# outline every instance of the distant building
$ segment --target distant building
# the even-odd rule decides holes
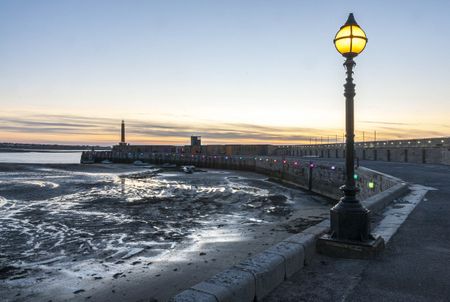
[[[191,154],[197,154],[201,153],[201,136],[191,136],[191,140],[190,151]]]
[[[191,146],[201,146],[201,136],[191,136]]]

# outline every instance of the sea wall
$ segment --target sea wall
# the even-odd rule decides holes
[[[408,140],[378,141],[364,142],[359,142],[355,143],[355,156],[361,160],[366,160],[400,162],[435,164],[441,164],[450,165],[450,137],[443,137],[441,138],[427,138]],[[280,146],[275,150],[275,155],[296,156],[300,157],[311,156],[325,158],[345,158],[345,144],[341,143],[333,143],[329,144],[293,145]]]
[[[248,156],[208,156],[204,155],[166,154],[132,154],[114,153],[110,151],[101,151],[99,152],[84,152],[82,156],[83,160],[90,160],[94,162],[100,162],[106,159],[116,163],[131,163],[137,160],[154,164],[162,164],[193,165],[200,168],[227,169],[247,171],[251,171],[266,175],[278,181],[303,188],[338,201],[342,194],[339,188],[345,181],[344,168],[341,163],[337,163],[322,161],[313,162],[315,161],[295,157],[267,156],[258,157]],[[356,183],[359,189],[358,198],[363,200],[386,190],[402,182],[402,181],[394,177],[361,167],[356,169]]]

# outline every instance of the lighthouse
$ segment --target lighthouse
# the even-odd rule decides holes
[[[125,124],[124,120],[122,120],[121,127],[121,140],[119,145],[126,145],[125,138]]]

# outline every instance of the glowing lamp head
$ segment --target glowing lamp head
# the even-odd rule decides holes
[[[333,41],[338,52],[342,54],[344,57],[351,58],[355,57],[363,51],[366,45],[368,40],[364,31],[360,28],[351,12],[348,19],[344,25],[340,29],[337,33]]]
[[[375,183],[372,181],[371,180],[368,184],[369,189],[374,189],[375,187]]]

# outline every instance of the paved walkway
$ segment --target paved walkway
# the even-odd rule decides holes
[[[282,301],[422,301],[450,301],[450,166],[427,165],[363,161],[361,165],[401,178],[411,183],[415,183],[436,188],[436,191],[429,191],[422,202],[415,209],[391,240],[383,253],[378,259],[371,261],[336,259],[319,255],[310,266],[306,267],[281,285],[264,300],[265,302]]]

